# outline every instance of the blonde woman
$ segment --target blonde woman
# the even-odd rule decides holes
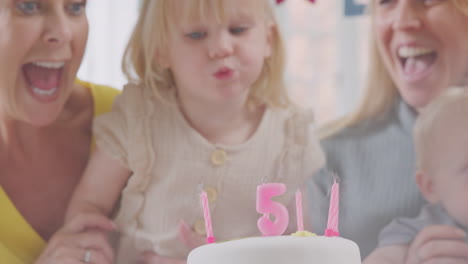
[[[92,147],[92,138],[91,129],[93,117],[110,110],[112,102],[118,91],[111,88],[77,80],[76,74],[81,63],[88,35],[88,23],[86,15],[86,1],[52,0],[23,1],[17,0],[0,0],[0,202],[0,263],[17,264],[31,264],[41,255],[39,263],[66,263],[68,259],[65,253],[82,257],[85,252],[85,247],[94,247],[106,238],[101,234],[84,232],[75,236],[69,229],[57,235],[53,234],[63,225],[66,207],[87,163]],[[71,227],[72,230],[85,230],[88,220],[86,215],[83,219],[76,219]],[[105,245],[100,248],[111,256],[111,248]],[[111,229],[111,225],[105,223],[99,226],[105,229]]]
[[[178,224],[183,221],[200,236],[206,236],[199,198],[202,186],[209,196],[213,228],[218,241],[260,234],[256,224],[258,217],[255,207],[256,186],[265,182],[283,182],[289,189],[279,200],[285,205],[293,200],[295,192],[308,176],[313,174],[323,165],[324,157],[313,131],[310,112],[295,108],[290,102],[283,81],[284,62],[281,37],[270,0],[144,0],[142,4],[142,11],[129,44],[124,65],[131,78],[131,82],[117,99],[111,112],[97,118],[93,129],[98,146],[72,199],[67,216],[67,226],[78,216],[88,214],[107,216],[118,202],[120,207],[115,219],[120,231],[116,263],[136,263],[144,251],[152,251],[161,256],[184,260],[190,251],[178,238]],[[92,255],[100,256],[98,250],[91,248]]]
[[[341,178],[340,215],[340,232],[342,236],[356,241],[360,248],[363,259],[376,247],[379,231],[395,217],[402,216],[416,216],[424,202],[414,181],[415,167],[414,146],[411,132],[417,113],[449,86],[464,83],[468,72],[468,2],[464,0],[429,0],[425,1],[403,0],[371,0],[370,5],[372,32],[371,59],[368,81],[363,100],[354,112],[321,130],[322,146],[327,156],[327,165],[321,172],[313,177],[309,183],[312,222],[315,231],[319,232],[326,227],[329,197],[327,192],[331,187],[333,178],[328,176],[334,172]]]
[[[455,87],[448,90],[433,101],[420,113],[414,128],[415,145],[417,160],[417,171],[415,178],[419,188],[428,203],[422,208],[417,217],[411,218],[397,218],[384,228],[380,234],[378,248],[366,259],[365,264],[395,264],[404,263],[408,264],[431,263],[468,263],[468,208],[466,204],[468,200],[468,170],[467,166],[468,156],[468,89]],[[432,231],[420,232],[425,228]]]

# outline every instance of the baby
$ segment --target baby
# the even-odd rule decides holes
[[[468,89],[452,88],[438,98],[425,109],[419,116],[414,129],[415,144],[417,159],[417,166],[416,181],[428,204],[423,207],[419,215],[413,219],[404,218],[396,219],[383,230],[380,235],[378,248],[365,260],[364,264],[379,263],[427,263],[433,261],[440,263],[467,263],[468,257],[468,243],[466,243],[466,236],[468,229]]]

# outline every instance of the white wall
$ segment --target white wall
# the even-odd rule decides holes
[[[369,18],[365,16],[344,17],[344,0],[318,0],[313,4],[305,0],[288,0],[276,8],[286,41],[288,56],[287,80],[293,99],[301,105],[314,108],[317,122],[322,123],[343,115],[351,110],[356,104],[361,94],[365,73],[367,66],[368,40],[367,35]]]
[[[88,2],[87,12],[90,26],[90,33],[86,53],[81,67],[78,73],[78,77],[82,79],[112,86],[121,89],[126,82],[121,70],[121,60],[125,47],[138,15],[138,1],[134,0],[93,0]]]

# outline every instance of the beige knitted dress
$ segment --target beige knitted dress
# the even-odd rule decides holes
[[[186,257],[190,250],[177,238],[177,226],[182,219],[201,235],[205,235],[203,216],[200,199],[201,185],[209,196],[214,235],[218,241],[242,237],[260,235],[256,223],[261,215],[256,212],[256,186],[262,183],[277,182],[285,183],[289,191],[276,200],[288,205],[293,199],[295,191],[301,187],[305,179],[313,175],[324,163],[324,157],[318,142],[313,133],[311,112],[288,109],[267,109],[257,130],[249,140],[239,145],[223,145],[210,143],[188,124],[177,107],[159,102],[148,89],[133,85],[127,85],[114,104],[113,111],[96,119],[94,129],[98,145],[103,151],[116,158],[133,172],[122,194],[120,209],[115,220],[121,233],[118,251],[117,263],[134,263],[139,252],[146,250],[153,250],[160,255],[172,257]],[[295,228],[293,207],[289,210],[291,231]]]

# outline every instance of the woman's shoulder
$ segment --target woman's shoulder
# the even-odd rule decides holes
[[[84,87],[89,88],[93,96],[103,97],[107,98],[108,97],[113,98],[119,94],[121,93],[121,91],[115,88],[108,85],[99,84],[78,79],[76,79],[76,83]]]
[[[384,150],[384,146],[388,143],[389,132],[387,128],[388,124],[372,120],[359,123],[349,127],[344,128],[336,133],[320,140],[320,144],[326,156],[328,165],[332,165],[334,163],[342,163],[349,160],[356,160],[373,153],[376,154],[381,152]]]
[[[399,123],[396,117],[389,112],[377,118],[363,120],[350,126],[345,127],[329,136],[322,138],[321,143],[325,149],[332,148],[336,145],[343,146],[356,146],[358,145],[362,147],[366,145],[373,144],[376,142],[383,142],[391,138],[398,138],[405,135],[401,130]]]
[[[110,86],[97,84],[76,79],[76,83],[80,85],[89,89],[93,101],[94,107],[94,115],[96,116],[110,111],[112,107],[113,102],[120,93],[120,91]]]
[[[328,137],[321,139],[320,144],[325,153],[327,161],[327,166],[336,170],[339,168],[354,168],[358,170],[375,168],[379,168],[386,165],[385,169],[392,169],[392,166],[399,164],[400,168],[412,168],[414,157],[414,147],[411,130],[411,125],[409,121],[406,125],[398,116],[397,111],[389,111],[389,114],[383,116],[379,119],[371,119],[363,121],[342,129],[336,133]]]
[[[312,108],[307,108],[294,105],[286,108],[276,108],[272,111],[276,116],[278,120],[284,124],[284,129],[287,135],[302,138],[309,136],[317,137],[320,127],[317,126],[316,119]],[[349,127],[347,127],[328,137],[321,139],[320,143],[324,149],[333,148],[334,145],[339,146],[351,144],[354,145],[359,144],[359,142],[365,140],[370,136],[379,133],[378,128],[382,126],[380,121],[365,121]]]
[[[392,138],[411,137],[412,127],[414,123],[415,115],[413,111],[401,100],[398,100],[384,112],[376,117],[364,119],[351,125],[345,127],[334,133],[322,139],[322,143],[325,145],[344,144],[365,144]]]

